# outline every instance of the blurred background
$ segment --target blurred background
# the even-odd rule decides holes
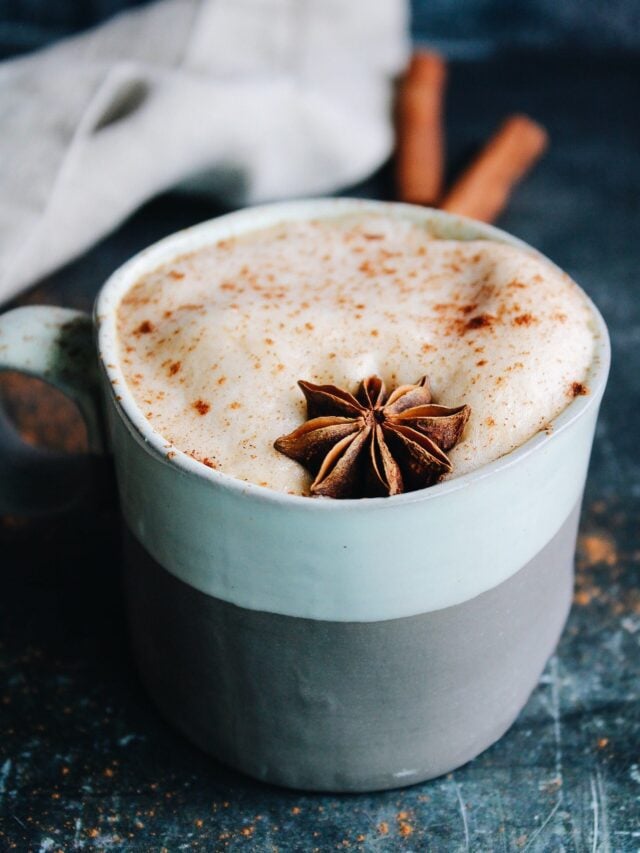
[[[552,49],[571,48],[598,53],[613,51],[617,54],[636,51],[640,43],[640,8],[634,0],[567,0],[561,3],[550,0],[530,0],[521,4],[506,0],[462,0],[454,4],[449,0],[412,0],[412,35],[415,41],[424,41],[453,58],[478,56],[500,49]],[[124,9],[145,5],[143,0],[57,0],[53,3],[46,0],[3,0],[0,4],[0,49],[4,58],[42,47],[58,39],[81,31]]]
[[[595,441],[580,534],[576,602],[560,646],[517,724],[498,744],[453,776],[400,792],[344,799],[279,791],[252,782],[213,764],[165,726],[147,701],[130,663],[120,582],[120,547],[113,493],[108,479],[74,511],[28,518],[16,513],[0,518],[0,817],[1,849],[214,850],[325,850],[346,847],[369,850],[636,851],[640,818],[640,590],[638,585],[640,500],[640,299],[637,292],[640,256],[640,4],[634,0],[458,0],[412,0],[410,32],[412,43],[438,51],[449,61],[445,116],[447,182],[461,173],[506,115],[523,111],[548,130],[549,150],[517,187],[496,224],[535,246],[569,272],[596,302],[610,327],[614,362]],[[230,210],[234,203],[183,188],[160,191],[79,256],[5,301],[2,308],[31,303],[61,304],[90,310],[97,290],[112,271],[135,252],[172,231]],[[150,5],[123,0],[0,0],[0,59],[16,59],[86,29],[125,9]],[[17,423],[24,440],[56,451],[77,451],[83,444],[83,427],[69,402],[35,382],[4,373],[0,385],[6,411],[5,434]],[[395,199],[393,152],[366,179],[339,184],[339,194]],[[324,3],[339,27],[347,0]],[[61,489],[73,490],[85,474],[81,465]],[[11,123],[0,99],[0,137]],[[20,162],[11,171],[13,193],[20,189]],[[401,823],[411,826],[410,836],[397,831]]]

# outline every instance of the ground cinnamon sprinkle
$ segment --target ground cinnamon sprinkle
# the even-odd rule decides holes
[[[607,533],[596,533],[581,536],[579,542],[579,548],[581,553],[584,557],[588,566],[593,566],[600,563],[610,566],[615,566],[619,558],[614,539]]]
[[[193,406],[200,415],[205,415],[209,412],[211,407],[209,403],[201,399],[197,399],[193,404]]]
[[[172,279],[177,280],[183,279],[185,276],[185,274],[176,270],[170,270],[169,275]]]
[[[204,308],[203,304],[186,303],[178,306],[177,309],[179,311],[196,311],[200,310]]]
[[[569,395],[575,397],[580,396],[584,396],[589,394],[589,389],[587,385],[581,382],[573,382],[570,387]]]
[[[154,331],[154,326],[149,320],[145,320],[134,330],[134,334],[137,335],[144,334],[148,334]]]
[[[399,811],[396,816],[396,820],[398,824],[398,832],[402,837],[407,837],[413,833],[413,827],[408,821],[409,816],[408,812],[404,811]]]
[[[216,271],[219,279],[210,281],[207,271],[214,257],[213,248],[185,263],[185,280],[177,287],[164,267],[164,291],[158,294],[156,274],[138,285],[142,292],[153,294],[150,304],[137,307],[135,313],[125,308],[120,317],[122,333],[136,348],[126,377],[142,407],[153,407],[155,428],[179,447],[196,447],[201,464],[205,456],[222,470],[252,482],[265,464],[264,479],[271,477],[270,443],[259,445],[256,436],[260,414],[253,413],[243,384],[263,373],[265,381],[278,384],[283,401],[274,403],[274,415],[290,410],[292,418],[300,413],[291,400],[297,376],[287,358],[304,362],[321,340],[339,352],[321,352],[321,364],[312,366],[310,381],[330,382],[332,372],[345,370],[345,359],[358,358],[380,345],[399,372],[398,385],[407,380],[400,363],[432,362],[438,388],[461,363],[478,401],[485,393],[490,401],[477,418],[479,452],[490,457],[515,435],[514,444],[520,440],[511,413],[499,417],[490,411],[498,394],[500,400],[521,394],[524,405],[533,407],[523,375],[534,359],[524,352],[531,339],[562,332],[551,319],[566,303],[549,299],[544,310],[536,310],[545,300],[530,293],[535,260],[523,260],[521,274],[509,247],[479,249],[460,242],[439,240],[410,223],[370,243],[363,237],[360,220],[334,235],[327,224],[328,261],[319,265],[324,248],[308,253],[306,224],[294,227],[290,257],[280,257],[270,241],[254,278],[260,293],[254,296],[250,279],[239,277],[240,261],[254,249],[250,244]],[[227,318],[243,332],[227,351],[216,335],[220,305],[225,312],[234,287],[249,294],[241,316],[236,319],[230,310]],[[566,405],[580,392],[570,378],[571,372],[590,382],[579,358],[569,370],[551,367],[548,372],[557,374]],[[265,296],[299,273],[302,291],[284,287],[285,302],[277,305]],[[353,319],[357,334],[327,322],[333,309],[349,320],[361,312],[361,320]],[[214,437],[226,424],[237,433],[237,442],[217,448]],[[171,414],[182,398],[185,432],[177,436]],[[473,466],[472,453],[466,447],[457,460],[458,474]],[[274,489],[289,491],[288,471],[272,476]],[[351,255],[344,235],[351,232],[366,254]],[[473,257],[483,264],[459,275],[451,272]],[[156,381],[171,377],[164,402],[157,398]],[[545,411],[531,416],[532,432],[545,428]],[[404,229],[411,240],[396,264],[393,250],[405,240]],[[130,377],[137,366],[145,368],[139,386]],[[390,834],[399,837],[395,814],[389,820]],[[392,262],[397,268],[397,279],[383,277]],[[367,257],[371,279],[357,269]],[[141,336],[151,327],[153,334],[137,338],[130,331],[139,327]],[[420,264],[419,254],[427,254],[434,264]],[[496,346],[496,359],[485,354],[488,345]],[[297,495],[304,489],[306,481],[293,483]],[[575,314],[567,308],[573,335]],[[379,232],[374,219],[365,231]],[[167,306],[174,311],[171,320],[163,316]],[[484,425],[487,414],[492,414],[497,422]],[[276,284],[267,283],[271,270],[276,274]],[[304,314],[300,298],[305,297],[309,312]],[[244,340],[253,340],[257,349],[247,348]],[[406,280],[410,271],[416,271],[416,280]],[[411,337],[402,334],[408,321]],[[506,343],[494,336],[503,330]],[[212,400],[195,397],[200,390]],[[534,322],[529,332],[519,329]]]
[[[536,318],[532,314],[528,312],[515,317],[513,321],[514,324],[520,326],[529,326],[537,322]]]
[[[464,326],[465,331],[491,327],[494,323],[496,318],[492,315],[484,313],[471,318]]]

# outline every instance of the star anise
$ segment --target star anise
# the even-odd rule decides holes
[[[470,407],[466,405],[453,408],[433,404],[427,376],[416,384],[400,386],[388,396],[382,380],[375,375],[363,380],[356,396],[333,385],[317,385],[304,381],[298,383],[307,401],[307,421],[293,432],[277,439],[274,445],[276,449],[306,467],[315,477],[310,489],[313,495],[341,498],[384,496],[421,489],[434,484],[453,468],[446,454],[459,440],[470,414]]]

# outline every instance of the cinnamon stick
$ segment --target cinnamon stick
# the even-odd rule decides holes
[[[446,66],[444,60],[437,54],[425,51],[417,51],[413,56],[408,70],[399,88],[397,104],[397,157],[396,174],[398,197],[403,201],[427,205],[434,205],[441,196],[444,168],[443,98],[446,79]]]
[[[547,147],[549,137],[543,127],[524,115],[514,115],[507,118],[464,174],[460,177],[441,204],[441,209],[487,222],[494,222],[506,204],[513,186],[529,171]]]

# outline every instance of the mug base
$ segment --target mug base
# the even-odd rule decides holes
[[[127,592],[133,646],[144,684],[165,717],[199,747],[231,767],[266,782],[309,791],[360,792],[404,787],[448,773],[478,755],[506,732],[526,702],[558,640],[566,620],[572,599],[574,554],[580,508],[578,504],[550,542],[510,579],[466,602],[426,614],[378,622],[328,622],[249,610],[204,594],[175,577],[151,557],[131,533],[127,533]]]

